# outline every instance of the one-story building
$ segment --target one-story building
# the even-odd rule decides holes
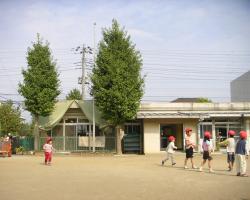
[[[140,153],[157,153],[165,150],[168,143],[167,139],[170,134],[176,136],[176,144],[179,149],[185,149],[184,138],[184,129],[188,127],[193,129],[193,139],[197,145],[198,150],[205,131],[210,131],[212,134],[212,138],[215,146],[216,140],[222,140],[227,138],[227,131],[233,129],[238,133],[241,130],[246,130],[249,137],[250,129],[250,103],[183,103],[150,103],[142,103],[137,114],[137,119],[124,124],[123,151],[125,153],[133,152]],[[93,101],[61,101],[56,104],[54,112],[48,117],[40,117],[40,149],[47,136],[54,138],[54,144],[56,149],[64,151],[93,151],[93,149],[97,151],[115,151],[116,147],[116,137],[113,129],[109,128],[102,128],[105,123],[102,119],[100,113],[93,105]],[[95,123],[95,130],[93,129]]]
[[[56,103],[54,110],[49,117],[39,117],[39,129],[40,127],[39,136],[39,148],[41,149],[48,136],[53,138],[54,147],[58,150],[63,151],[91,151],[93,147],[93,132],[95,137],[95,146],[97,150],[115,150],[115,137],[113,133],[110,129],[101,130],[100,127],[102,127],[104,122],[101,118],[100,113],[93,105],[93,101],[64,100]]]
[[[142,119],[143,129],[143,142],[144,146],[143,149],[144,153],[156,153],[164,150],[167,144],[167,137],[173,134],[176,138],[176,144],[179,149],[185,149],[184,136],[184,129],[188,127],[193,130],[192,136],[197,146],[197,150],[199,150],[202,138],[205,131],[211,131],[213,142],[215,147],[216,139],[220,141],[227,138],[227,134],[228,130],[235,130],[238,134],[240,130],[246,130],[249,137],[250,127],[250,103],[142,103],[140,109],[137,114],[137,119]]]

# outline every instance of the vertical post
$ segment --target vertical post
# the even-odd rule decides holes
[[[86,99],[85,98],[85,48],[83,44],[82,51],[82,82],[81,80],[82,86],[82,100]]]
[[[121,138],[122,140],[121,135],[121,127],[119,126],[117,126],[115,127],[116,131],[116,138],[117,136],[116,141],[116,146],[117,154],[120,155],[122,154],[121,143]]]
[[[77,124],[75,126],[75,149],[77,152],[78,148],[78,144],[77,146],[78,140],[78,118],[77,120]]]
[[[212,119],[212,133],[213,143],[213,147],[215,151],[216,148],[216,136],[215,123],[215,119]]]
[[[185,131],[184,124],[182,125],[183,129],[182,131],[183,137],[183,150],[184,152],[186,147],[185,142]]]
[[[93,100],[93,152],[95,152],[95,108],[94,97]]]
[[[198,148],[198,152],[202,151],[201,150],[200,146],[201,148],[200,140],[200,136],[201,132],[200,131],[200,126],[201,124],[200,119],[197,125],[197,128],[198,132],[197,130],[198,136],[198,142],[197,140]]]
[[[38,120],[38,116],[35,116],[34,132],[34,150],[37,151],[39,150],[39,135]]]
[[[95,103],[94,94],[93,97],[93,152],[95,152]],[[94,26],[93,34],[94,38],[93,36],[94,41],[93,54],[93,58],[94,66],[95,68],[95,29],[96,23],[93,24]]]
[[[65,118],[63,121],[63,151],[65,151],[65,134],[66,136],[65,131]]]
[[[93,134],[93,126],[89,125],[90,130],[89,128],[88,141],[89,152],[90,150],[91,152],[91,134]]]

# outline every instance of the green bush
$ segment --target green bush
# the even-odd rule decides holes
[[[22,154],[23,155],[25,151],[25,148],[22,146],[18,147],[16,149],[16,154]]]

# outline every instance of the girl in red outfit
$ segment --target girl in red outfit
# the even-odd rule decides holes
[[[50,138],[49,137],[43,147],[45,155],[45,165],[51,165],[52,156],[52,152],[54,149],[52,145],[52,139]]]

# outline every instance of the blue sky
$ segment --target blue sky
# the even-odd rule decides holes
[[[250,0],[212,0],[206,1],[190,0],[170,1],[172,0],[158,1],[58,1],[14,1],[0,0],[0,42],[1,46],[0,53],[0,101],[9,98],[19,101],[23,99],[17,93],[17,83],[22,80],[21,69],[27,67],[25,58],[27,49],[36,38],[36,33],[40,33],[43,38],[49,41],[53,56],[56,60],[61,81],[61,100],[73,88],[80,88],[77,81],[82,71],[74,63],[80,61],[80,55],[72,53],[71,49],[82,44],[93,46],[93,23],[96,22],[96,42],[100,41],[102,27],[111,27],[111,22],[114,17],[125,28],[139,51],[141,51],[144,60],[143,65],[142,75],[146,75],[146,83],[144,101],[170,101],[179,97],[207,97],[216,102],[225,102],[230,101],[230,82],[234,79],[250,69]]]

